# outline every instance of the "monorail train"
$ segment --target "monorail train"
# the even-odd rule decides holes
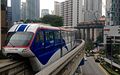
[[[35,71],[43,69],[45,67],[50,64],[54,62],[63,56],[75,47],[75,34],[76,30],[74,29],[68,29],[61,27],[54,27],[40,23],[31,23],[27,24],[19,24],[13,25],[10,29],[7,34],[6,45],[7,46],[3,47],[3,53],[7,56],[12,56],[16,57],[18,55],[23,57],[27,57],[29,58],[33,68],[34,68]]]

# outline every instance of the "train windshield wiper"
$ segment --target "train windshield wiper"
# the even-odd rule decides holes
[[[10,41],[9,42],[12,47],[15,47]]]

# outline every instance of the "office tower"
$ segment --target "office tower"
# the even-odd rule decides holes
[[[35,19],[39,19],[40,15],[39,17],[40,11],[40,4],[39,0],[26,0],[27,14],[27,19],[34,20]]]
[[[12,13],[12,22],[20,21],[20,8],[21,0],[11,0]]]
[[[119,4],[120,6],[120,1],[118,0],[107,0],[106,3],[106,25],[120,25],[120,7]]]
[[[23,20],[27,19],[27,11],[26,2],[22,2],[21,9],[21,20]]]
[[[82,12],[83,6],[82,2],[84,1],[81,0],[66,0],[66,1],[61,3],[61,14],[63,17],[64,21],[64,25],[67,26],[77,26],[77,24],[83,21],[83,13]]]
[[[45,15],[49,15],[49,9],[42,9],[41,12],[41,17],[44,17]]]
[[[84,7],[83,11],[84,15],[84,21],[86,21],[86,22],[98,20],[102,15],[102,0],[84,0]]]

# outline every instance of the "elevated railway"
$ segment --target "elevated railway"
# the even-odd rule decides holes
[[[31,66],[30,64],[29,66],[28,60],[14,61],[8,60],[10,59],[4,60],[0,60],[0,75],[71,75],[75,74],[76,71],[80,64],[84,62],[81,61],[83,61],[84,55],[84,50],[85,44],[84,40],[80,41],[82,40],[77,40],[77,44],[76,42],[77,45],[74,49],[65,55],[61,58],[59,59],[55,62],[51,64],[43,69],[36,73],[33,72]]]

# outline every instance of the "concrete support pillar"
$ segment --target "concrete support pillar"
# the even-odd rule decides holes
[[[81,33],[81,29],[79,29],[79,38],[82,39]]]
[[[94,41],[94,28],[92,28],[92,41]]]
[[[83,29],[83,37],[84,41],[86,36],[85,35],[85,29]]]
[[[87,31],[87,40],[90,40],[90,28],[88,28]]]

